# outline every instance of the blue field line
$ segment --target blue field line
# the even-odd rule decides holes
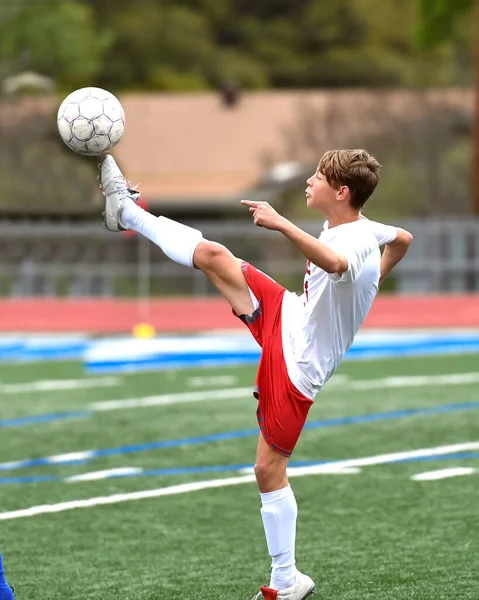
[[[16,484],[33,483],[56,482],[63,480],[64,479],[57,476],[49,475],[43,476],[36,476],[16,477],[12,477],[0,478],[0,485]]]
[[[373,415],[341,417],[324,421],[309,422],[305,425],[305,429],[312,428],[342,425],[353,423],[370,422],[393,418],[399,418],[411,415],[419,415],[432,413],[449,412],[479,408],[479,402],[471,402],[469,403],[453,404],[435,407],[431,407],[415,409],[406,409],[402,411],[398,411],[372,414]],[[15,427],[56,421],[60,420],[81,419],[88,418],[94,415],[96,411],[86,410],[61,413],[55,413],[0,420],[0,428]],[[238,432],[230,432],[223,434],[215,434],[221,437],[213,439],[205,439],[206,442],[230,439],[220,436],[243,437],[256,434],[256,430],[247,430]],[[198,442],[191,442],[187,441],[186,443],[202,443],[203,439]],[[170,441],[174,445],[178,441]],[[0,462],[0,472],[2,469]]]
[[[101,371],[147,369],[156,368],[181,368],[195,366],[217,366],[227,364],[249,364],[258,362],[260,349],[253,340],[233,332],[230,336],[219,338],[208,336],[180,337],[161,337],[148,341],[148,346],[137,348],[138,341],[131,338],[122,338],[118,340],[105,339],[99,340],[81,336],[57,336],[48,334],[40,336],[0,336],[0,361],[36,361],[49,360],[84,359],[86,370],[97,372]],[[448,333],[415,333],[407,335],[387,334],[376,336],[359,336],[346,354],[345,359],[373,358],[425,354],[479,352],[479,336],[476,332],[468,333],[452,332]],[[167,345],[170,339],[174,341],[180,339],[183,345],[179,348],[173,349]],[[231,343],[221,347],[215,346],[215,341],[220,340],[230,339]],[[103,352],[102,347],[109,342],[113,343],[114,355],[107,349]],[[198,345],[198,340],[204,340],[203,345]],[[119,343],[122,353],[118,354]]]
[[[406,409],[386,412],[355,416],[340,417],[321,421],[312,421],[305,424],[304,429],[310,429],[361,423],[367,423],[413,416],[422,416],[430,414],[435,414],[446,413],[479,409],[479,401],[456,403],[429,407]]]
[[[235,355],[231,354],[186,354],[180,357],[161,355],[138,359],[111,360],[107,359],[87,362],[84,363],[85,372],[89,374],[124,372],[131,372],[149,370],[180,369],[184,368],[250,365],[257,364],[260,358],[260,349],[259,351]],[[365,346],[351,347],[344,357],[345,360],[377,359],[397,357],[457,354],[479,352],[479,343],[477,339],[473,341],[463,342],[452,341],[428,343],[418,343],[412,342],[406,346],[372,346]]]
[[[230,366],[233,367],[247,365],[257,365],[259,361],[260,353],[248,355],[230,356],[218,355],[214,357],[209,357],[194,358],[187,356],[179,358],[158,359],[156,358],[133,361],[104,361],[96,363],[84,363],[85,373],[90,374],[145,371],[152,370],[162,370],[196,368],[210,368]]]
[[[75,452],[73,457],[68,457],[63,460],[52,457],[45,457],[34,459],[21,460],[8,463],[0,463],[0,471],[5,471],[39,466],[77,464],[89,462],[100,457],[129,454],[161,449],[180,447],[244,438],[258,435],[258,428],[244,430],[225,432],[179,439],[166,440],[109,448],[89,450],[82,452]],[[325,428],[345,425],[371,423],[387,420],[409,417],[449,413],[479,409],[479,400],[467,403],[451,404],[362,415],[341,417],[306,423],[305,429]]]
[[[63,420],[85,418],[90,417],[94,414],[93,411],[84,410],[80,411],[76,411],[60,413],[55,413],[22,417],[4,420],[0,420],[0,427],[8,427],[21,426],[40,423]]]
[[[452,354],[463,354],[479,352],[479,342],[463,344],[425,345],[420,345],[401,348],[359,348],[352,351],[352,347],[345,355],[343,359],[348,360],[379,359],[398,357],[419,356],[445,355]]]
[[[199,474],[229,472],[237,472],[243,469],[253,469],[253,464],[237,464],[235,465],[221,465],[156,469],[147,469],[139,472],[129,473],[108,474],[102,479],[114,479],[135,477],[188,475]],[[454,460],[479,459],[479,452],[465,452],[442,455],[435,455],[391,460],[390,464],[395,464],[411,462],[424,462],[446,460]],[[8,477],[0,478],[0,485],[31,483],[58,482],[67,482],[71,477],[48,475],[42,475],[40,476]],[[328,464],[343,463],[343,460],[313,461],[290,461],[289,467],[299,467],[318,466]]]
[[[41,336],[13,337],[0,337],[0,362],[5,361],[18,361],[25,362],[32,361],[81,359],[91,346],[92,340],[82,336],[75,337],[47,335]]]

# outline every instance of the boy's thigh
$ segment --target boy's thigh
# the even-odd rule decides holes
[[[198,246],[195,251],[193,260],[195,267],[203,271],[208,278],[230,305],[235,313],[240,314],[252,314],[254,310],[253,302],[250,294],[249,289],[242,271],[242,260],[236,257],[225,247],[215,242],[204,240]]]
[[[266,442],[274,451],[283,456],[287,457],[291,455],[303,429],[313,400],[303,395],[290,380],[284,358],[282,347],[281,330],[280,330],[263,342],[263,350],[257,377],[255,394],[258,399],[257,419],[261,431]]]
[[[254,297],[254,310],[252,314],[236,314],[246,324],[253,336],[262,348],[265,340],[281,329],[281,324],[282,304],[285,288],[261,271],[257,269],[248,263],[242,262],[242,268],[243,276],[250,290]]]
[[[249,328],[251,332],[261,346],[263,336],[270,335],[279,322],[281,311],[282,298],[286,289],[271,278],[248,263],[234,256],[226,247],[214,242],[204,240],[196,248],[193,259],[195,267],[203,271],[209,279],[231,306],[235,315],[240,317]]]

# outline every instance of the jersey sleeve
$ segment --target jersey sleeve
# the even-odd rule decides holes
[[[338,252],[342,254],[346,259],[348,263],[348,269],[340,276],[336,273],[331,273],[327,276],[335,283],[354,283],[358,277],[368,257],[377,247],[373,240],[368,240],[362,243],[359,242],[357,245],[343,245],[334,249]]]
[[[375,236],[379,246],[382,246],[391,242],[395,240],[397,236],[397,228],[393,226],[383,224],[378,222],[372,221],[368,219],[367,221],[371,228]]]

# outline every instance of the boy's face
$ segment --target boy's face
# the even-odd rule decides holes
[[[338,193],[338,190],[334,189],[327,181],[325,176],[320,172],[318,168],[314,174],[307,181],[306,195],[307,201],[307,205],[309,208],[313,208],[323,212],[334,202]]]

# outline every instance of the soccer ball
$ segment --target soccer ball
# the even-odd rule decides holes
[[[74,151],[80,154],[90,156],[97,156],[109,151],[118,143],[123,135],[125,127],[125,118],[124,111],[120,102],[114,95],[103,89],[92,87],[88,87],[73,91],[62,103],[57,114],[57,122],[60,135],[67,146]]]

